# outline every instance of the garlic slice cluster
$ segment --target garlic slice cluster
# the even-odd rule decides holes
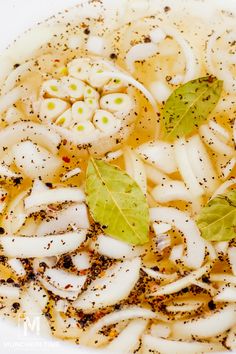
[[[106,71],[119,74],[121,70],[108,62],[101,59],[89,58],[77,58],[68,63],[67,67],[68,75],[64,76],[59,79],[52,79],[45,81],[42,85],[40,95],[41,99],[40,106],[40,118],[42,121],[52,125],[60,135],[68,141],[74,144],[95,144],[100,140],[100,147],[99,151],[110,149],[117,143],[117,139],[121,140],[129,136],[130,128],[135,118],[134,111],[136,107],[136,103],[131,89],[126,82],[118,78],[101,75]],[[103,138],[111,138],[110,144],[104,144]]]

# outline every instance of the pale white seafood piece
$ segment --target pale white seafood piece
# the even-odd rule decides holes
[[[104,38],[103,38],[99,36],[89,36],[87,43],[87,50],[91,53],[93,53],[98,55],[102,55],[103,52],[105,48],[105,42]]]
[[[42,147],[29,141],[26,141],[21,143],[14,146],[13,149],[14,162],[20,171],[30,178],[34,179],[40,176],[44,179],[44,178],[52,176],[56,170],[60,168],[62,161],[57,157],[52,154]],[[48,166],[45,169],[45,163]]]

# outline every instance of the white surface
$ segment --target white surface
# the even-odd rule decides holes
[[[53,15],[62,10],[73,6],[79,2],[78,0],[0,0],[0,51],[4,48],[15,39],[18,35],[34,25]]]

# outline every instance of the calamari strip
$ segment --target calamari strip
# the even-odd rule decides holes
[[[187,153],[187,147],[186,142],[184,138],[182,138],[177,140],[174,144],[174,151],[175,157],[178,167],[178,169],[185,183],[189,189],[193,196],[197,198],[203,195],[204,191],[197,179],[193,171],[191,162]]]
[[[94,280],[88,287],[86,291],[84,291],[74,303],[75,308],[83,310],[83,311],[92,312],[104,307],[115,304],[120,301],[128,297],[129,293],[133,289],[139,278],[139,274],[141,265],[141,261],[139,258],[135,258],[131,260],[126,260],[122,262],[118,262],[114,265],[106,270],[103,276]],[[125,283],[125,286],[121,285]]]
[[[32,122],[20,122],[7,127],[0,132],[0,155],[2,155],[5,151],[7,147],[8,151],[12,146],[25,140],[29,140],[44,147],[48,150],[54,154],[57,154],[58,146],[61,140],[59,135],[49,128],[45,126]]]
[[[79,230],[81,231],[68,233],[61,235],[51,235],[40,237],[8,236],[4,236],[0,237],[0,244],[3,248],[5,255],[12,258],[21,258],[44,257],[57,256],[69,252],[71,252],[78,248],[85,239],[86,235],[86,230]]]
[[[3,96],[0,97],[0,114],[4,112],[5,111],[16,102],[21,98],[22,98],[24,92],[22,88],[20,87],[16,87],[7,93]]]
[[[213,313],[207,314],[206,316],[182,321],[175,321],[173,324],[173,333],[175,333],[175,336],[185,339],[189,339],[193,336],[196,336],[200,338],[209,338],[217,336],[226,331],[236,324],[236,304],[228,304],[220,309]]]
[[[109,344],[103,349],[109,353],[118,354],[122,353],[123,354],[129,354],[134,352],[139,346],[139,341],[143,332],[145,331],[147,324],[147,320],[141,319],[136,319],[131,321],[121,333]]]
[[[31,195],[26,198],[25,198],[24,202],[26,210],[32,208],[44,206],[50,204],[56,203],[73,202],[81,203],[85,200],[85,196],[82,190],[78,188],[72,187],[62,187],[60,188],[50,189],[40,193],[40,194],[31,193]]]
[[[145,248],[142,246],[133,246],[122,241],[113,238],[107,235],[98,235],[98,236],[97,240],[90,245],[91,248],[100,254],[108,257],[114,259],[118,259],[133,258],[139,256],[143,253],[145,252]]]
[[[212,265],[211,263],[208,263],[201,268],[192,272],[188,275],[179,279],[176,281],[161,287],[155,292],[149,295],[152,296],[159,296],[172,294],[181,290],[189,286],[196,280],[200,278],[211,269]]]
[[[87,344],[104,326],[108,326],[127,320],[131,320],[139,318],[144,319],[153,319],[157,317],[157,315],[152,311],[148,309],[142,308],[137,306],[133,306],[119,311],[114,311],[104,316],[99,320],[90,326],[84,333],[81,337],[81,343],[83,344]]]
[[[150,218],[152,222],[157,221],[166,222],[177,228],[184,236],[187,248],[186,253],[184,260],[188,267],[198,269],[202,264],[204,259],[205,251],[205,245],[203,240],[200,235],[200,232],[195,223],[187,214],[174,208],[162,207],[155,208],[150,208]],[[198,251],[196,254],[196,247]]]

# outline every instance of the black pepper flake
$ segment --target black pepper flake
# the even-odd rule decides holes
[[[90,31],[88,27],[84,30],[84,34],[89,35],[90,33]]]
[[[73,266],[73,264],[70,256],[68,255],[64,257],[63,262],[63,267],[67,269],[68,269]]]
[[[21,65],[19,63],[15,63],[13,67],[15,69],[19,67]]]
[[[165,6],[164,9],[165,12],[168,12],[172,9],[168,6]]]
[[[13,182],[14,180],[14,185],[16,186],[21,184],[22,180],[23,180],[22,177],[16,177],[18,178],[14,178]]]
[[[210,279],[206,276],[203,276],[202,279],[203,282],[209,284],[210,283]]]
[[[47,187],[52,188],[53,186],[54,185],[50,182],[46,182],[48,183],[45,183]]]
[[[9,278],[5,281],[9,284],[15,283],[13,282],[15,281],[11,278]]]
[[[20,303],[16,302],[12,304],[12,309],[15,313],[16,312],[20,309]]]
[[[5,229],[2,227],[0,227],[0,234],[4,234],[5,233]]]
[[[148,36],[144,38],[144,43],[150,43],[151,42],[151,38]]]
[[[214,302],[212,301],[214,300],[212,300],[208,302],[208,306],[210,310],[215,310],[216,308],[216,306]]]
[[[110,56],[111,59],[117,59],[117,55],[115,53],[111,53]]]

